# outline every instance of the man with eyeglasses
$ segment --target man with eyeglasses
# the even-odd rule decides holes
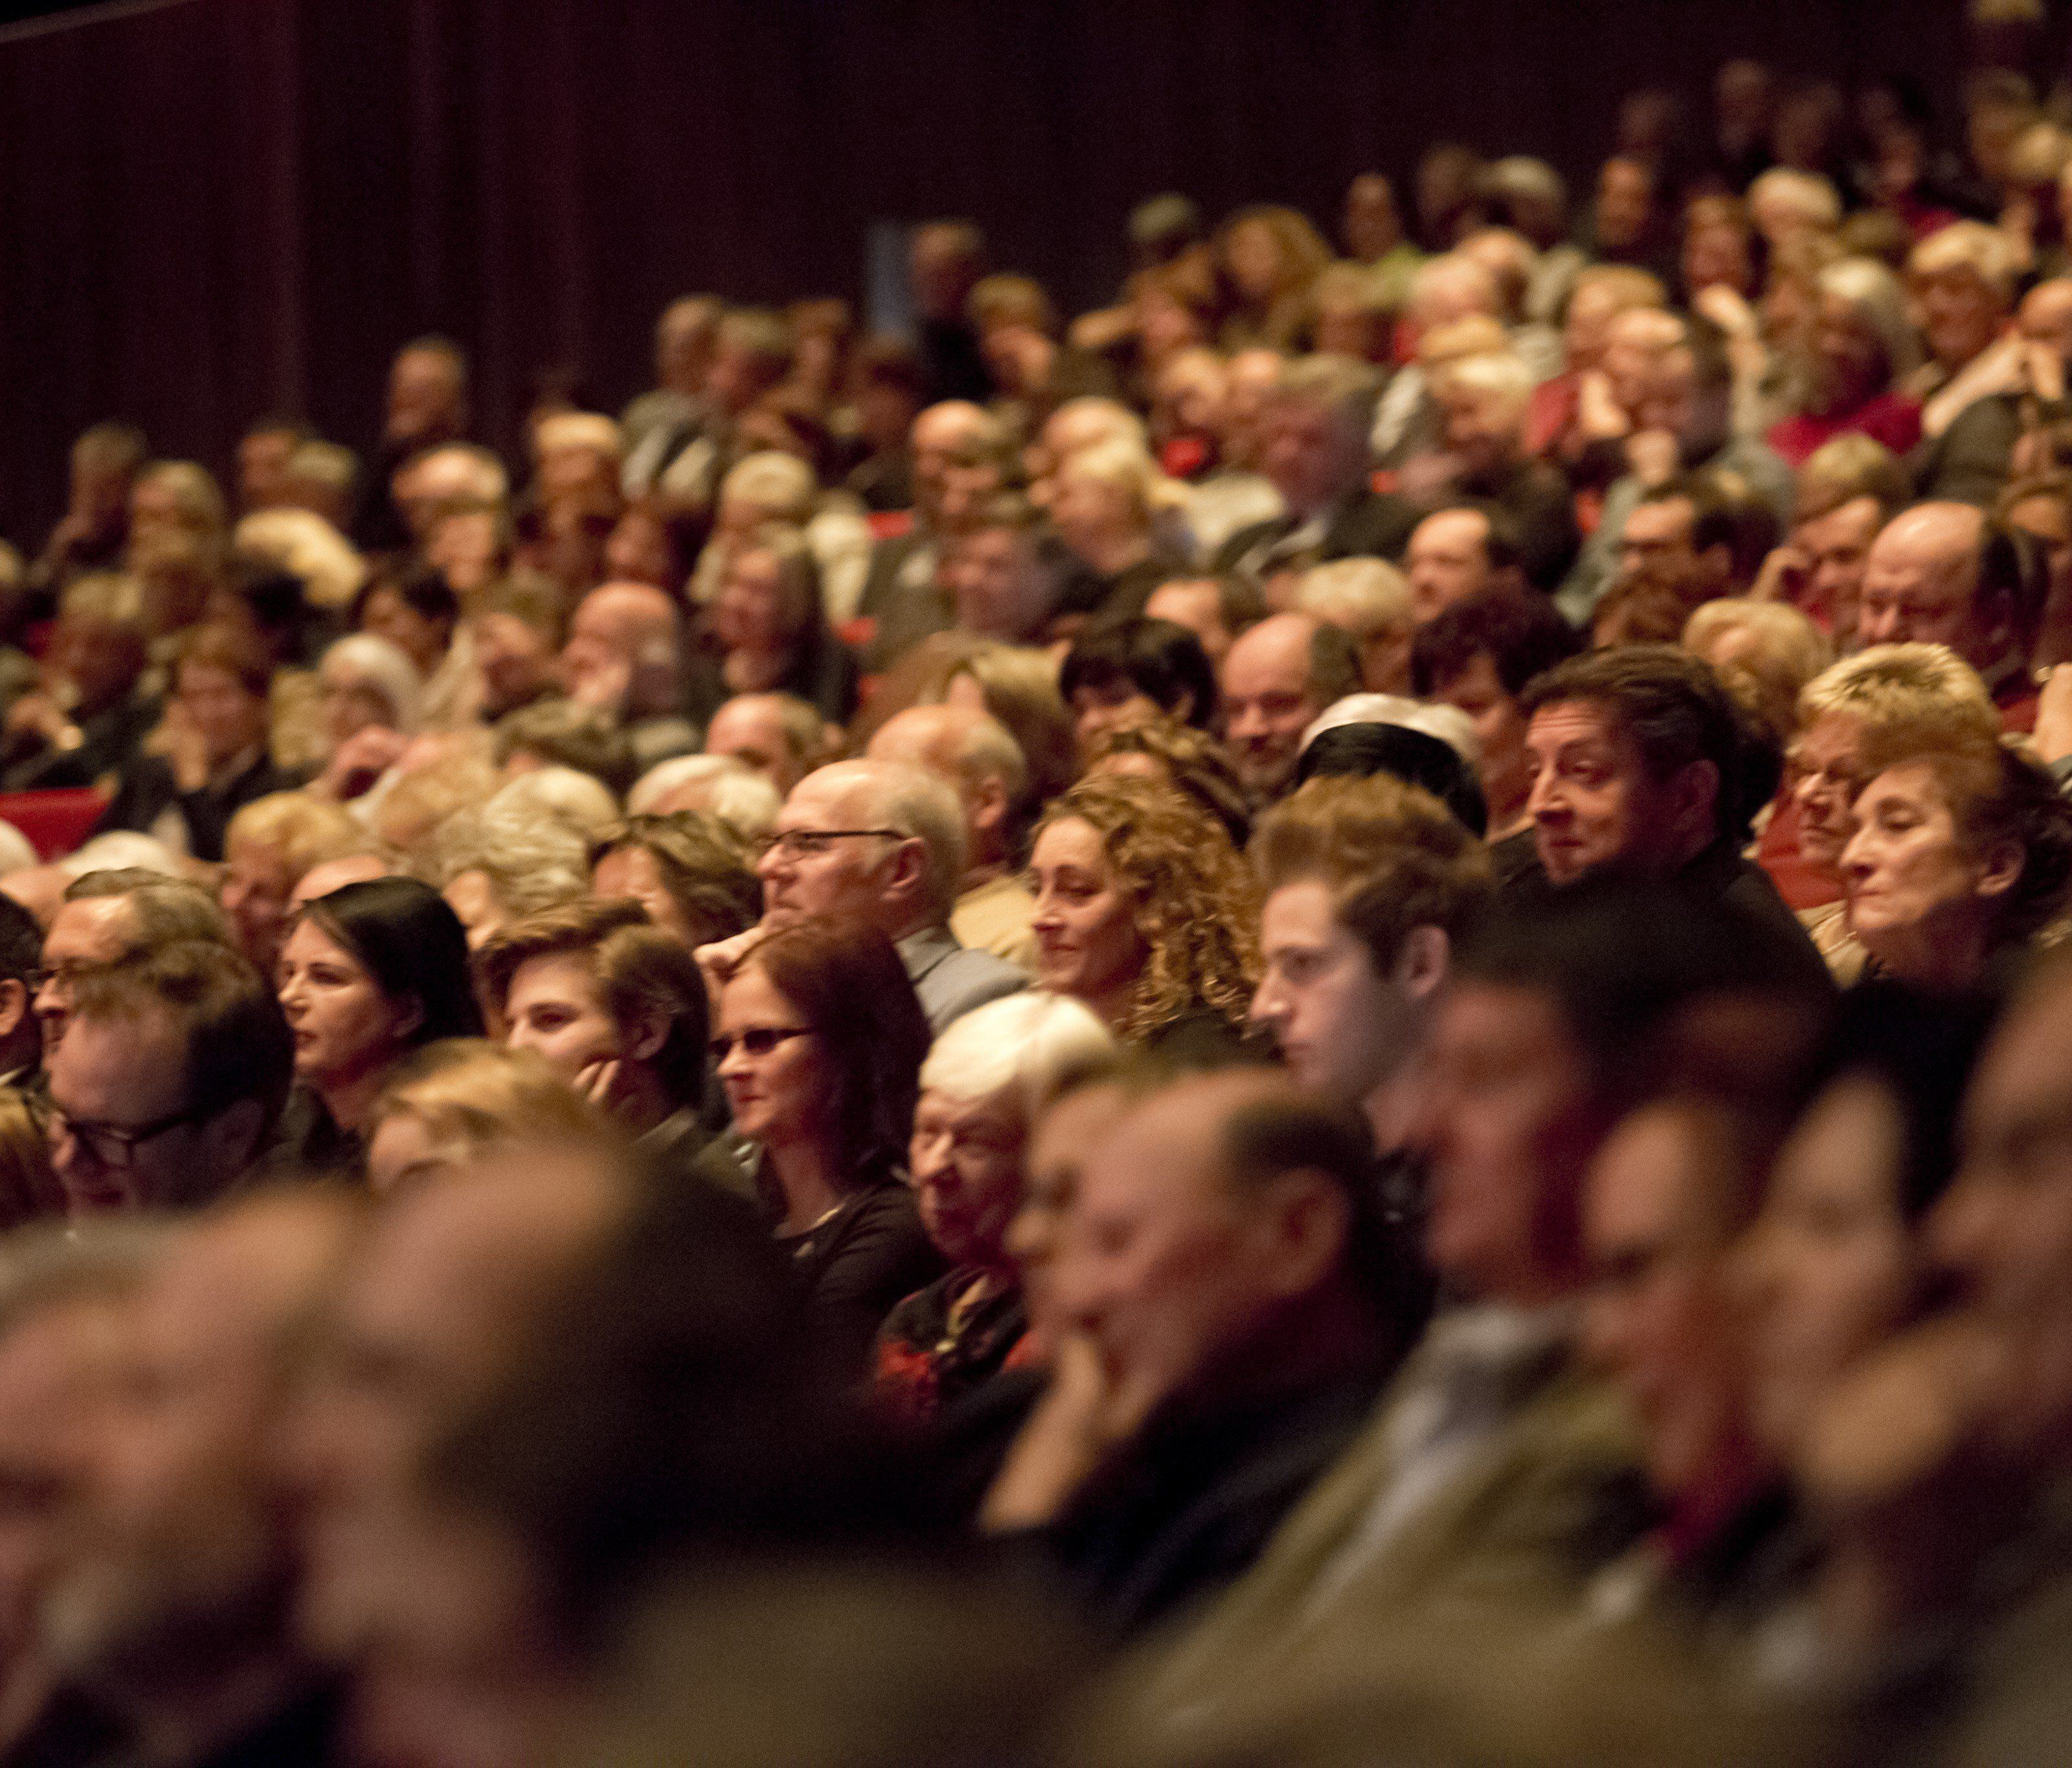
[[[193,883],[138,868],[119,868],[88,872],[72,882],[44,935],[31,1002],[40,1026],[43,1061],[47,1070],[62,1038],[71,1014],[74,983],[83,970],[177,941],[197,940],[232,945],[232,927],[212,896]]]
[[[812,918],[874,926],[894,943],[934,1034],[972,1008],[1027,986],[1026,973],[989,953],[961,945],[948,925],[965,867],[965,822],[956,793],[947,783],[910,763],[865,760],[836,763],[808,775],[791,792],[756,864],[764,889],[764,914],[758,927],[730,940],[701,948],[697,956],[711,981],[722,983],[762,933]]]
[[[80,972],[73,986],[68,1031],[49,1063],[50,1130],[53,1165],[73,1219],[135,1209],[187,1210],[212,1202],[242,1185],[261,1165],[291,1083],[294,1046],[273,991],[241,954],[208,940],[179,940]]]

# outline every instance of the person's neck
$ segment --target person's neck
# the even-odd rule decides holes
[[[1114,577],[1146,559],[1151,553],[1149,537],[1133,532],[1094,537],[1081,548],[1083,557],[1095,571],[1104,577]]]
[[[788,648],[758,649],[738,648],[727,652],[722,663],[722,675],[727,686],[737,693],[755,693],[771,690],[783,678],[791,660]]]
[[[1083,992],[1078,997],[1117,1037],[1120,1035],[1136,1001],[1139,979],[1133,975],[1124,981],[1097,990]]]
[[[310,1083],[324,1106],[334,1125],[340,1130],[356,1134],[363,1129],[394,1063],[385,1060],[364,1066],[347,1075],[312,1078]]]
[[[1371,1129],[1376,1154],[1387,1156],[1408,1145],[1412,1139],[1414,1126],[1423,1099],[1421,1063],[1415,1054],[1398,1063],[1363,1100],[1361,1109]]]
[[[663,1092],[652,1070],[623,1061],[619,1086],[619,1096],[615,1105],[615,1114],[632,1135],[645,1135],[668,1119],[677,1108]]]
[[[1214,1411],[1329,1385],[1379,1361],[1386,1349],[1386,1330],[1371,1305],[1343,1281],[1335,1280],[1285,1305],[1257,1331],[1214,1364],[1194,1385],[1197,1396],[1211,1396],[1199,1402]]]
[[[1858,938],[1881,968],[1910,987],[1931,993],[1959,993],[1975,985],[1983,972],[1991,947],[1988,923],[1968,903],[1960,910],[1933,915],[1910,927]]]
[[[307,1668],[285,1647],[273,1641],[253,1641],[228,1663],[163,1665],[111,1692],[111,1702],[134,1727],[139,1743],[138,1758],[163,1768],[205,1761],[229,1742],[271,1718],[300,1692],[307,1678]]]
[[[827,1146],[817,1138],[764,1143],[764,1153],[785,1207],[780,1231],[794,1234],[805,1232],[842,1202],[845,1194]]]
[[[1007,869],[1004,858],[995,857],[975,861],[967,867],[960,883],[959,894],[962,897],[987,886],[1006,875]]]

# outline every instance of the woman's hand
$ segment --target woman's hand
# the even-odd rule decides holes
[[[1614,396],[1610,376],[1599,368],[1585,372],[1579,384],[1577,428],[1585,441],[1605,441],[1619,439],[1630,434],[1630,421]]]
[[[382,726],[370,726],[360,730],[338,746],[315,788],[341,803],[360,796],[402,757],[408,741],[397,733]]]
[[[176,789],[183,793],[198,792],[208,785],[210,770],[206,738],[176,700],[170,705],[161,726],[165,753],[171,769]]]
[[[1766,558],[1749,593],[1752,599],[1783,601],[1799,605],[1810,586],[1812,561],[1803,549],[1787,541],[1772,549]]]
[[[623,1067],[618,1059],[594,1060],[580,1069],[576,1079],[576,1090],[601,1110],[610,1112],[615,1110],[617,1102],[616,1091]]]
[[[2040,759],[2048,765],[2072,754],[2072,667],[2059,664],[2049,669],[2041,690],[2032,741]]]

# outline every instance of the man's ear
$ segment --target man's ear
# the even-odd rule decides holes
[[[1390,981],[1406,997],[1420,1003],[1430,1000],[1444,984],[1450,968],[1451,948],[1449,935],[1441,927],[1428,924],[1412,927],[1403,940],[1391,971]]]
[[[1711,829],[1717,825],[1720,777],[1716,763],[1708,760],[1698,760],[1679,770],[1669,783],[1674,815],[1678,824]]]
[[[202,1125],[204,1134],[211,1145],[214,1164],[227,1174],[252,1165],[261,1152],[265,1114],[258,1100],[247,1099],[234,1101]]]
[[[926,845],[919,837],[904,837],[893,851],[890,881],[918,894],[924,889],[928,859]]]
[[[26,982],[19,979],[10,978],[0,981],[0,1038],[10,1038],[20,1030],[31,1009],[31,995]]]
[[[1343,1257],[1350,1233],[1350,1206],[1341,1187],[1326,1172],[1305,1169],[1284,1174],[1273,1181],[1268,1197],[1261,1201],[1272,1230],[1264,1273],[1269,1289],[1288,1298],[1320,1289]]]
[[[972,789],[970,820],[973,828],[992,832],[1003,826],[1009,812],[1008,799],[1002,782],[996,777],[982,779]]]
[[[639,1014],[631,1023],[620,1026],[622,1053],[626,1059],[644,1063],[651,1062],[658,1055],[668,1041],[670,1028],[667,1018],[657,1013],[648,1012]]]

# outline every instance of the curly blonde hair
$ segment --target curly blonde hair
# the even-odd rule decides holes
[[[1207,1009],[1235,1026],[1244,1022],[1258,974],[1257,886],[1220,824],[1166,783],[1133,775],[1083,779],[1051,803],[1036,832],[1069,819],[1083,821],[1097,834],[1116,886],[1131,902],[1134,925],[1149,953],[1128,1009],[1115,1031],[1124,1042],[1138,1042],[1186,1014]]]

